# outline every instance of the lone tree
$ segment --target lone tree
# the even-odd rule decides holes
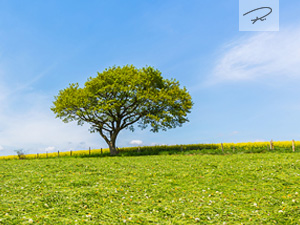
[[[126,128],[134,131],[133,124],[137,123],[139,127],[143,129],[150,125],[153,132],[157,132],[160,130],[165,130],[179,126],[188,121],[187,116],[191,109],[193,104],[190,96],[185,87],[181,89],[178,81],[174,80],[163,79],[160,71],[151,67],[146,67],[138,69],[131,65],[127,65],[123,67],[112,67],[100,73],[94,78],[90,77],[83,88],[79,87],[78,83],[70,84],[65,90],[60,90],[53,103],[51,109],[56,115],[56,117],[61,119],[65,122],[76,121],[81,126],[84,122],[91,123],[90,132],[99,132],[108,145],[110,150],[110,155],[116,155],[117,151],[115,145],[117,136],[121,130]]]

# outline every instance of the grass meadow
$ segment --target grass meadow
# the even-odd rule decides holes
[[[300,224],[300,153],[266,153],[264,154],[206,155],[165,155],[124,157],[90,157],[80,158],[70,157],[24,160],[0,160],[0,224],[133,224]]]

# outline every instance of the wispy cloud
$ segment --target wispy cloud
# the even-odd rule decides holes
[[[33,153],[58,150],[68,150],[72,149],[77,150],[81,149],[104,147],[105,143],[95,134],[90,134],[88,130],[88,125],[81,127],[75,123],[65,124],[60,120],[55,118],[55,116],[50,110],[50,106],[53,98],[31,89],[32,85],[43,77],[50,73],[57,64],[54,63],[22,84],[14,83],[8,83],[1,79],[6,73],[2,66],[0,69],[0,148],[1,154],[15,154],[14,149],[23,149],[28,153]]]
[[[266,142],[266,140],[264,139],[255,139],[254,142]]]
[[[143,142],[140,140],[133,140],[129,142],[131,143],[129,144],[134,145],[141,145]]]
[[[86,142],[93,147],[99,145],[95,139],[95,135],[88,133],[88,126],[80,127],[74,123],[66,124],[61,121],[56,119],[48,113],[44,112],[28,112],[21,116],[15,115],[11,118],[6,117],[6,123],[2,124],[3,128],[0,133],[0,145],[18,148],[30,149],[34,151],[46,149],[49,151],[56,148],[53,146],[58,146],[62,150],[67,150],[71,148],[75,149],[82,148],[82,142]]]
[[[46,147],[45,150],[47,152],[53,152],[56,148],[53,146],[48,146],[50,147]]]
[[[31,101],[34,95],[32,92],[29,96],[23,96],[25,102],[31,102],[29,106],[29,110],[24,109],[15,111],[9,110],[0,111],[0,145],[4,147],[8,151],[13,152],[13,150],[21,148],[30,153],[42,152],[54,150],[66,150],[73,149],[77,150],[92,147],[92,148],[105,146],[104,142],[101,139],[101,137],[95,134],[90,134],[88,130],[88,125],[81,127],[74,123],[65,124],[60,120],[55,118],[54,114],[50,111],[49,106],[50,104],[48,99],[35,93],[35,101]]]
[[[58,64],[58,62],[54,62],[56,63],[51,63],[53,64],[49,66],[44,69],[44,70],[37,74],[31,79],[23,83],[19,84],[14,88],[10,88],[9,91],[8,93],[7,91],[7,95],[13,95],[19,92],[21,92],[31,87],[34,83],[38,81],[42,78],[48,75]]]
[[[282,78],[300,78],[300,27],[295,28],[291,28],[283,30],[279,32],[265,32],[256,34],[249,36],[245,36],[226,45],[220,53],[220,57],[216,61],[212,76],[209,83],[217,83],[227,81],[249,81],[264,78],[270,78],[275,79]]]

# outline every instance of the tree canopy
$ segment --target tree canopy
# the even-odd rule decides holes
[[[51,109],[56,115],[56,117],[61,119],[65,122],[76,121],[81,126],[84,122],[91,124],[90,131],[99,133],[109,146],[111,155],[118,154],[115,146],[117,136],[122,129],[129,129],[134,132],[134,124],[143,129],[150,126],[152,132],[157,132],[160,130],[165,130],[179,126],[188,121],[187,115],[190,111],[193,104],[190,95],[185,88],[180,88],[179,82],[174,79],[164,79],[160,71],[149,66],[138,69],[131,65],[127,65],[122,67],[111,67],[100,73],[98,72],[96,77],[88,79],[83,88],[79,87],[79,83],[71,84],[67,88],[60,90],[53,103]]]

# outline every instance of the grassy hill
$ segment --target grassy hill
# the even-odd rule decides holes
[[[300,223],[299,195],[300,171],[300,153],[267,153],[265,154],[208,155],[176,155],[154,156],[88,158],[78,158],[68,157],[31,160],[2,160],[0,167],[0,224],[121,224],[125,223],[138,224],[238,224],[295,224]]]

